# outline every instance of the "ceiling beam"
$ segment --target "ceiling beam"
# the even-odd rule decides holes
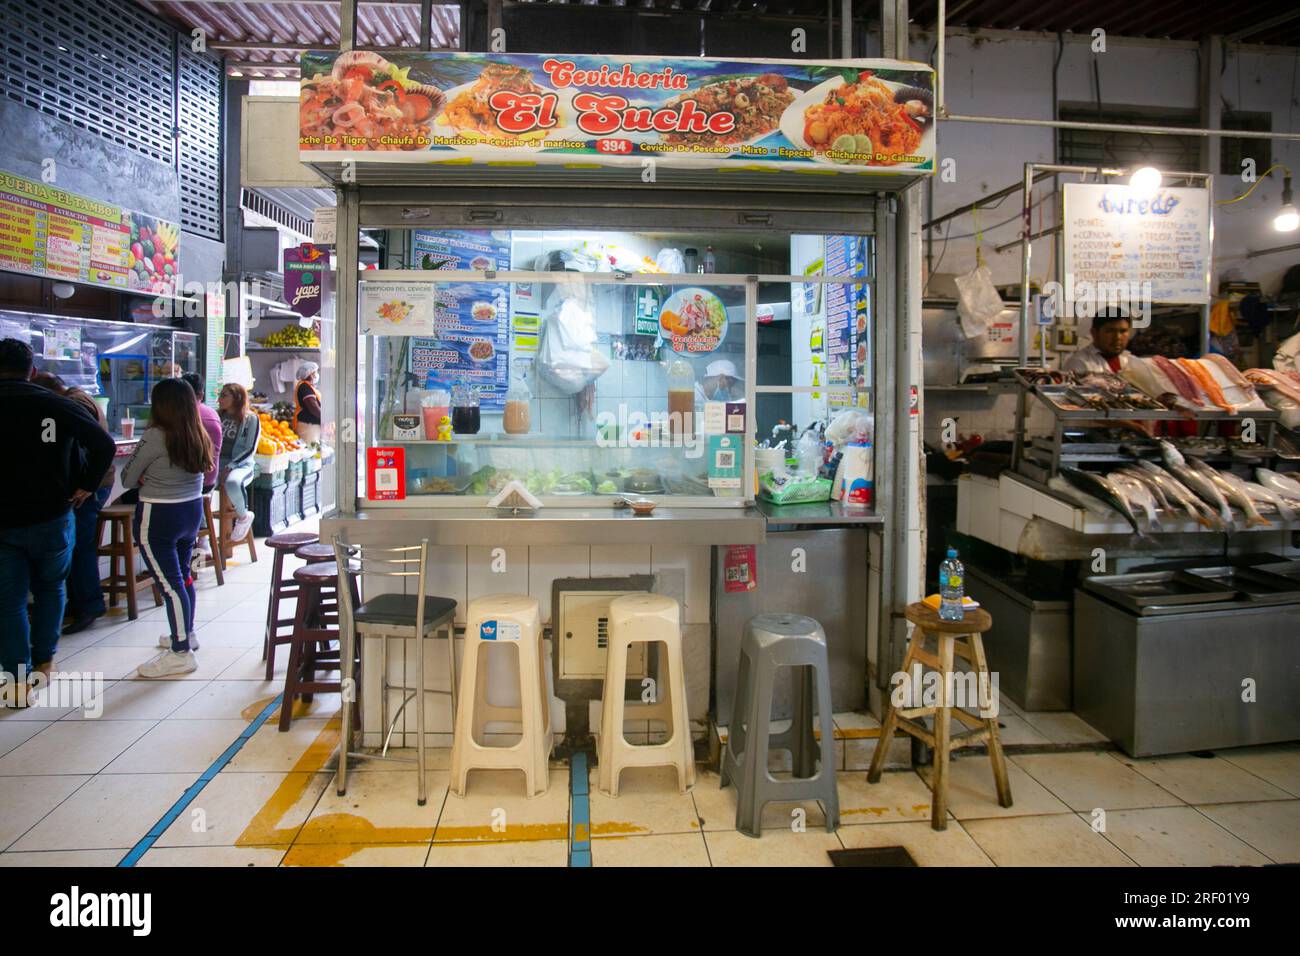
[[[1227,43],[1236,43],[1248,37],[1253,36],[1300,17],[1300,7],[1258,23],[1228,35],[1224,38]]]

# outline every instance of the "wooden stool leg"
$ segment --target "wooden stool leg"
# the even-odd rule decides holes
[[[984,718],[989,735],[988,749],[1000,805],[1004,807],[1014,806],[1003,752],[1001,747],[997,718]],[[980,634],[974,633],[967,636],[978,679],[984,681],[989,693],[993,693],[989,672]]]
[[[279,607],[279,596],[283,571],[284,551],[276,549],[274,553],[271,580],[271,585],[268,596],[268,602],[267,623],[264,635],[263,654],[262,660],[267,660],[272,646],[272,636],[275,630],[275,623],[278,619]]]
[[[211,560],[218,586],[224,586],[224,563],[220,557],[219,541],[215,525],[215,519],[211,506],[211,497],[210,493],[204,496],[203,506],[206,534],[211,555]]]
[[[118,555],[120,554],[120,526],[116,520],[108,519],[110,541],[108,547],[109,566],[106,589],[109,595],[109,605],[112,609],[117,607],[120,593],[117,584]]]
[[[299,639],[299,635],[305,633],[309,625],[309,605],[311,601],[310,588],[305,585],[300,588],[295,614],[294,637],[290,644],[290,651],[280,712],[279,732],[287,732],[291,725],[293,705],[298,694],[298,686],[301,681],[300,674],[305,641]]]
[[[939,702],[934,715],[934,766],[932,792],[932,829],[945,830],[947,825],[947,795],[950,753],[950,730],[952,701],[949,696],[953,663],[955,639],[951,634],[936,634],[940,677]]]
[[[884,702],[884,711],[885,717],[869,769],[867,779],[869,783],[875,783],[879,781],[891,742],[897,727],[897,717],[891,698],[887,696]],[[902,665],[902,671],[909,675],[915,652],[921,649],[924,639],[924,632],[917,626],[913,631]]]

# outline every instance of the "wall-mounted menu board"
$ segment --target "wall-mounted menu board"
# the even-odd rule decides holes
[[[153,294],[174,294],[179,273],[178,254],[179,228],[176,224],[0,171],[0,269],[56,279]]]
[[[1150,283],[1150,302],[1200,304],[1208,301],[1210,260],[1209,192],[1200,188],[1165,188],[1146,198],[1138,198],[1127,185],[1089,184],[1066,184],[1064,188],[1064,273],[1077,289],[1079,283],[1135,283],[1138,291],[1146,281]]]

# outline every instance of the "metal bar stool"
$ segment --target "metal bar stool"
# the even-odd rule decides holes
[[[455,620],[456,600],[426,594],[428,539],[423,539],[419,545],[386,548],[346,544],[336,535],[333,540],[336,566],[350,568],[345,572],[351,586],[339,590],[344,647],[342,658],[348,664],[342,676],[343,685],[356,690],[355,671],[350,665],[361,656],[356,638],[378,637],[381,642],[380,668],[381,726],[386,731],[379,759],[407,759],[387,756],[390,739],[409,701],[415,699],[416,723],[417,804],[426,804],[425,693],[450,693],[453,716],[456,708]],[[443,631],[448,644],[449,692],[427,688],[424,661],[424,640]],[[380,594],[356,604],[354,600],[356,577],[364,577],[418,578],[416,594]],[[345,701],[336,792],[346,794],[347,760],[352,741],[352,714]],[[397,685],[388,683],[388,645],[393,638],[403,639],[403,681]],[[407,683],[405,640],[415,641],[415,687]],[[387,715],[388,700],[391,689],[403,693],[402,702],[389,722]]]
[[[104,526],[109,525],[109,543],[97,545],[98,556],[109,558],[109,575],[101,580],[101,589],[107,594],[110,607],[117,607],[119,596],[125,596],[129,620],[138,619],[137,591],[147,586],[152,587],[156,606],[162,606],[161,595],[151,575],[136,575],[137,550],[132,525],[136,509],[134,505],[121,504],[105,506],[98,515],[96,541],[102,543]]]
[[[291,725],[293,703],[298,696],[309,702],[316,692],[342,692],[343,669],[342,662],[342,647],[332,648],[331,643],[342,638],[339,628],[338,572],[334,561],[310,563],[295,570],[293,577],[299,587],[295,618],[280,714],[279,731],[287,731]],[[337,671],[340,677],[335,680],[318,680],[315,673],[320,670]]]
[[[289,643],[292,638],[293,617],[280,618],[280,607],[282,602],[291,599],[296,600],[299,588],[291,575],[285,575],[284,566],[286,553],[295,553],[303,547],[316,544],[318,540],[317,534],[304,532],[296,533],[289,532],[271,536],[265,543],[273,552],[273,561],[262,659],[267,662],[266,681],[273,680],[274,657],[276,646]],[[284,628],[290,629],[286,634]]]
[[[953,702],[954,654],[970,662],[978,683],[977,695],[991,694],[991,685],[981,634],[991,628],[991,615],[982,608],[968,610],[961,621],[942,620],[934,609],[920,601],[907,606],[905,618],[915,626],[902,665],[902,672],[910,676],[913,663],[926,665],[939,672],[939,700],[936,706],[894,708],[891,696],[885,703],[885,717],[867,777],[869,783],[878,782],[893,735],[897,729],[933,747],[934,769],[932,780],[932,830],[944,830],[947,826],[947,798],[950,752],[960,747],[980,743],[987,743],[999,804],[1010,808],[1013,803],[996,717],[974,717]],[[950,736],[951,718],[956,718],[972,730]],[[923,648],[927,635],[936,638],[936,650],[933,654]],[[920,719],[933,715],[934,730],[927,729]],[[980,699],[981,712],[993,702]]]

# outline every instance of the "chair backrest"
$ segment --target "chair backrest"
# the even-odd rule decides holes
[[[337,533],[332,539],[337,569],[350,580],[358,583],[357,593],[361,594],[363,603],[365,577],[413,578],[417,580],[417,610],[415,624],[417,637],[423,634],[428,552],[428,539],[422,539],[419,544],[393,547],[385,547],[347,543]],[[338,591],[344,618],[350,625],[354,611],[351,587],[339,586]]]

